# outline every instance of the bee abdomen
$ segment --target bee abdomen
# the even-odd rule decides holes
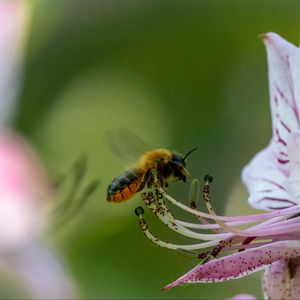
[[[136,168],[126,171],[114,179],[110,185],[109,186],[107,192],[107,201],[112,202],[121,202],[126,200],[130,198],[137,192],[141,189],[143,175],[144,171]]]

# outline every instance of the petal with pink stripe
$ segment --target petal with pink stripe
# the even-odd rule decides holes
[[[287,189],[287,177],[285,173],[278,168],[273,152],[273,148],[270,144],[268,147],[258,153],[242,171],[242,178],[248,189],[250,195],[248,199],[251,206],[257,209],[273,210],[285,208],[297,204],[297,202],[289,193]]]

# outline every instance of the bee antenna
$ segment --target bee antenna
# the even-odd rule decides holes
[[[184,162],[188,156],[193,152],[199,148],[197,147],[191,150],[185,155],[183,159],[184,159]]]

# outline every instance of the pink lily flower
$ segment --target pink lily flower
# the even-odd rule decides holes
[[[166,225],[171,229],[185,236],[202,241],[198,243],[187,245],[178,245],[161,241],[150,232],[143,216],[143,211],[140,207],[136,212],[140,219],[140,225],[147,237],[159,246],[166,248],[184,252],[202,259],[199,265],[163,289],[167,290],[186,283],[197,283],[220,282],[239,278],[264,269],[265,273],[263,281],[265,298],[270,299],[300,299],[300,293],[300,177],[300,50],[274,33],[268,33],[262,37],[267,48],[269,71],[270,94],[273,129],[273,134],[270,144],[255,156],[242,172],[242,178],[248,189],[250,195],[248,201],[254,208],[268,210],[269,212],[246,216],[220,216],[215,213],[211,204],[209,193],[210,176],[206,177],[203,192],[204,198],[209,214],[196,209],[197,194],[199,190],[198,181],[192,183],[190,196],[191,208],[173,198],[157,185],[156,190],[163,198],[157,197],[149,193],[143,195],[144,202],[159,218]],[[165,199],[200,219],[200,224],[192,223],[179,220],[173,216],[165,204]],[[201,233],[201,229],[211,230],[211,233]],[[213,247],[211,251],[202,252],[207,247]],[[240,229],[238,225],[244,225],[245,229]]]

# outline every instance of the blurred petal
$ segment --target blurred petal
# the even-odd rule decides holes
[[[41,231],[47,223],[47,213],[48,203],[51,192],[45,171],[40,162],[29,145],[23,139],[7,129],[2,127],[0,130],[0,258],[3,266],[11,272],[15,274],[17,278],[32,295],[37,298],[73,298],[75,294],[70,280],[63,270],[62,266],[58,260],[40,241]]]
[[[297,204],[297,200],[292,197],[287,190],[286,183],[287,178],[285,174],[278,169],[272,150],[272,146],[269,145],[268,147],[258,153],[242,171],[242,178],[248,189],[250,195],[248,199],[251,206],[257,209],[262,209],[269,210],[285,208]]]
[[[276,159],[279,166],[282,170],[286,170],[288,168],[289,160],[287,157],[287,150],[286,148],[288,135],[293,131],[300,129],[299,108],[299,91],[300,87],[299,83],[300,61],[300,53],[299,48],[288,42],[275,33],[268,33],[263,38],[266,46],[268,58],[269,80],[270,98],[272,115],[274,144],[276,151]]]
[[[32,2],[28,0],[0,0],[0,67],[1,65],[0,74],[0,123],[7,122],[14,114],[16,106],[15,102],[20,82],[20,67],[22,58],[23,46],[28,27],[28,23],[31,10]]]
[[[17,274],[19,279],[26,289],[28,289],[29,293],[37,299],[74,299],[75,295],[75,289],[68,275],[62,267],[62,262],[57,259],[57,253],[55,256],[42,243],[30,243],[20,251],[12,252],[5,257],[5,261],[9,268],[14,270],[13,271]]]
[[[265,268],[270,264],[278,260],[294,258],[300,255],[300,241],[287,241],[283,242],[277,242],[269,245],[247,250],[207,262],[207,263],[199,265],[172,283],[166,286],[164,291],[185,283],[195,283],[220,282],[239,278],[258,271]]]
[[[248,294],[241,294],[237,295],[230,299],[233,300],[255,300],[257,299],[253,296]]]
[[[0,253],[20,246],[29,239],[31,239],[39,234],[46,220],[45,210],[50,193],[46,174],[42,166],[30,147],[18,136],[4,128],[0,128]]]
[[[286,260],[282,260],[272,263],[271,266],[266,269],[263,281],[263,288],[266,299],[300,299],[300,287],[299,283],[300,277],[300,262],[299,257],[295,259]]]

